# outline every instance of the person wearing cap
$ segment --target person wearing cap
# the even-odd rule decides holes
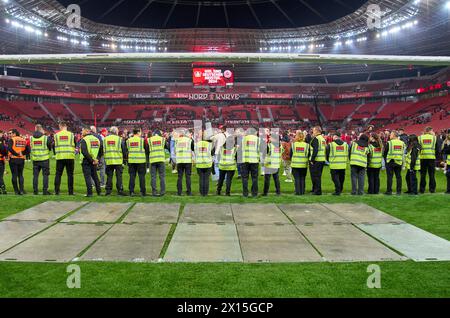
[[[86,197],[93,197],[92,189],[94,185],[96,190],[97,195],[101,195],[101,190],[99,178],[97,173],[97,169],[99,164],[99,160],[103,155],[103,148],[102,143],[89,129],[85,128],[82,131],[82,139],[80,142],[80,158],[87,191]]]

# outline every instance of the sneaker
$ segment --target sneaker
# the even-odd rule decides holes
[[[53,195],[52,194],[52,193],[48,191],[46,191],[42,194],[45,196]]]
[[[283,176],[286,176],[287,175],[286,172],[283,172]]]
[[[177,174],[178,173],[177,170],[172,170],[172,174]]]
[[[288,183],[293,183],[293,180],[289,179],[286,179],[285,182]]]

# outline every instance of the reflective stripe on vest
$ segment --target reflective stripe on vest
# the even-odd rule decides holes
[[[165,140],[163,137],[159,136],[154,136],[149,139],[149,146],[150,150],[149,159],[150,163],[156,163],[165,162]]]
[[[371,155],[371,159],[369,164],[368,167],[371,168],[381,168],[382,166],[382,148],[377,148],[372,145],[369,145],[369,150]]]
[[[436,137],[430,134],[424,134],[420,136],[419,137],[419,144],[421,145],[420,158],[423,159],[436,159],[435,151],[436,143]]]
[[[135,136],[127,140],[128,158],[128,162],[133,164],[146,163],[146,157],[145,153],[144,140],[140,137]]]
[[[293,154],[291,163],[291,167],[294,168],[307,168],[308,166],[308,154],[310,146],[307,143],[303,142],[294,142],[292,145],[292,152]]]
[[[182,163],[192,163],[192,154],[191,145],[192,141],[190,138],[186,137],[181,137],[176,139],[175,145],[176,161],[177,164]]]
[[[24,150],[25,151],[27,143],[26,144],[26,140],[21,137],[17,137],[17,136],[12,138],[13,144],[12,149],[17,153],[22,153],[22,155],[16,156],[11,153],[10,154],[10,158],[15,159],[25,159],[25,157],[23,154]]]
[[[404,148],[405,146],[403,142],[397,139],[396,140],[392,140],[388,142],[388,147],[387,162],[389,162],[393,160],[399,165],[403,165],[403,160]]]
[[[237,168],[236,159],[235,161],[236,153],[236,148],[233,147],[232,149],[223,149],[221,155],[219,162],[219,168],[220,170],[229,171],[235,171]]]
[[[410,151],[406,154],[405,161],[405,168],[408,170],[412,169],[411,168],[411,151]],[[418,156],[415,163],[414,169],[415,171],[419,171],[421,169],[420,156],[419,154]]]
[[[326,141],[322,135],[317,135],[319,136],[315,137],[318,141],[319,148],[318,149],[317,155],[315,159],[315,161],[320,162],[325,162],[326,160],[325,152],[326,146]],[[311,149],[310,158],[312,158],[313,152]],[[311,142],[312,145],[312,142],[314,139]]]
[[[47,145],[47,143],[48,137],[44,135],[39,138],[37,138],[31,137],[30,141],[31,155],[31,160],[34,161],[44,161],[49,160],[50,156],[49,155],[49,151]]]
[[[259,163],[260,156],[259,153],[259,140],[257,136],[252,135],[248,135],[243,138],[242,145],[242,162],[245,163]]]
[[[100,149],[100,140],[96,137],[92,135],[88,135],[83,138],[84,142],[85,141],[87,148],[88,152],[92,159],[97,159]],[[84,157],[82,153],[80,153],[80,161],[83,161]]]
[[[281,149],[279,145],[278,146],[272,145],[274,144],[269,144],[269,149],[270,151],[266,158],[265,165],[265,167],[273,169],[279,169],[281,164]]]
[[[195,152],[196,158],[196,167],[201,169],[206,168],[211,168],[212,166],[211,145],[211,143],[206,141],[201,141],[196,144]]]
[[[343,170],[347,168],[348,156],[348,144],[346,143],[341,144],[343,145],[339,145],[335,142],[330,143],[330,154],[329,158],[330,168],[332,170]]]
[[[56,160],[75,159],[75,158],[74,136],[71,132],[67,131],[62,131],[58,133],[54,136],[55,142],[55,146]]]
[[[116,135],[108,135],[108,136],[104,138],[103,143],[104,153],[104,157],[106,165],[122,165],[123,163],[122,143],[122,138]]]
[[[368,147],[363,147],[358,145],[357,143],[353,142],[350,157],[350,165],[358,166],[366,168],[367,166],[367,155],[369,154],[369,150]]]

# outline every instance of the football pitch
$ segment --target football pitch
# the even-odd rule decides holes
[[[71,289],[67,287],[67,264],[0,262],[0,297],[239,297],[441,297],[450,297],[450,262],[416,262],[412,261],[390,262],[341,262],[337,263],[319,262],[290,263],[174,263],[80,262],[81,278],[81,289]],[[211,183],[210,196],[203,198],[198,195],[197,175],[193,173],[193,197],[175,196],[176,176],[167,170],[167,194],[164,198],[104,196],[85,199],[85,187],[80,165],[76,164],[75,197],[66,195],[45,197],[32,195],[32,164],[27,162],[25,173],[26,195],[22,197],[11,195],[1,196],[0,220],[47,201],[86,201],[104,203],[122,202],[143,203],[180,203],[182,208],[189,204],[214,203],[240,203],[263,204],[364,203],[442,238],[450,241],[450,196],[444,194],[446,180],[442,172],[437,172],[437,193],[412,197],[407,195],[397,196],[375,195],[353,196],[349,195],[350,179],[348,171],[344,194],[340,197],[331,196],[334,189],[327,168],[323,175],[323,196],[319,197],[308,195],[299,198],[293,195],[293,184],[284,182],[285,177],[281,177],[282,196],[277,197],[272,193],[267,197],[243,199],[241,195],[241,180],[234,178],[231,197],[215,196],[215,182]],[[368,288],[367,281],[370,274],[367,267],[372,264],[379,264],[381,272],[381,288]],[[381,193],[385,190],[386,179],[383,171],[381,183]],[[7,189],[12,192],[9,173],[5,177]],[[52,174],[50,178],[50,191],[53,187],[54,165],[52,161]],[[125,190],[128,184],[128,176],[125,168],[124,175]],[[149,174],[147,175],[147,192],[151,194]],[[62,193],[66,191],[65,176],[63,176]],[[175,228],[171,227],[169,237],[174,234]],[[262,189],[262,180],[260,176],[260,192]],[[167,244],[162,250],[167,251]]]

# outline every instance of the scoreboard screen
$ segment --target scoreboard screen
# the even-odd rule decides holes
[[[228,69],[204,68],[193,68],[193,86],[210,86],[221,87],[232,86],[234,83],[234,74],[232,70]]]

